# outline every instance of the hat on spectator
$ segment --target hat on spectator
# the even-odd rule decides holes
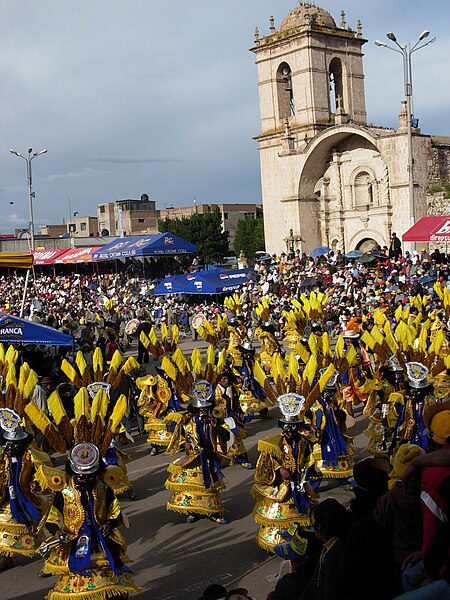
[[[429,431],[429,437],[438,444],[442,445],[448,443],[448,439],[450,438],[450,402],[442,402],[429,407],[424,414],[424,422],[425,426]]]
[[[410,463],[415,457],[425,454],[425,451],[420,447],[415,444],[406,443],[400,446],[395,455],[393,462],[393,470],[391,474],[391,478],[394,477],[402,480]]]
[[[274,548],[275,553],[283,559],[307,559],[317,557],[320,553],[322,546],[314,532],[297,528],[291,540],[283,543],[277,544]]]

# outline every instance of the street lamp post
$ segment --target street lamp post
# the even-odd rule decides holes
[[[29,217],[30,215],[29,228],[30,236],[31,250],[35,250],[34,235],[34,227],[33,204],[34,193],[32,190],[32,175],[31,162],[34,158],[43,154],[47,153],[47,149],[44,149],[38,152],[33,152],[31,147],[27,149],[28,157],[24,156],[17,151],[12,149],[10,151],[12,154],[25,160],[27,164],[27,181],[29,201]]]
[[[408,172],[409,198],[411,221],[411,227],[415,224],[416,213],[415,212],[414,189],[414,179],[413,174],[414,164],[412,134],[412,97],[413,93],[412,88],[412,64],[411,57],[413,53],[436,41],[435,37],[424,43],[419,45],[431,33],[427,30],[424,30],[414,45],[408,44],[399,44],[394,33],[388,32],[385,36],[399,48],[395,48],[380,40],[374,41],[377,46],[383,47],[401,54],[403,59],[404,94],[406,99],[407,119],[408,162],[407,168]]]

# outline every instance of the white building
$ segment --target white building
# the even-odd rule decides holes
[[[259,142],[266,248],[271,253],[286,250],[286,241],[291,229],[303,251],[309,252],[315,247],[323,245],[346,251],[353,249],[365,250],[374,244],[387,245],[394,230],[399,237],[412,226],[413,213],[416,220],[427,214],[427,188],[430,182],[448,177],[448,139],[444,141],[447,160],[439,160],[439,141],[413,128],[414,184],[414,210],[409,196],[408,147],[406,104],[402,103],[398,130],[368,127],[366,114],[362,47],[366,43],[359,20],[355,29],[348,28],[343,11],[339,26],[326,10],[304,3],[290,12],[277,30],[271,17],[269,35],[261,37],[256,29],[253,50],[256,56],[261,116],[261,134],[256,138]],[[440,164],[446,164],[446,174],[435,168]]]

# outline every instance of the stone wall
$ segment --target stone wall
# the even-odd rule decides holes
[[[431,167],[429,175],[429,186],[441,184],[445,180],[450,181],[450,145],[437,145],[433,144],[432,149]]]

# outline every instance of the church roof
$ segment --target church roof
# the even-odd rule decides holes
[[[337,28],[335,21],[329,12],[321,8],[309,3],[302,3],[300,6],[292,10],[283,20],[280,27],[280,32],[307,25],[317,26],[331,28]]]

